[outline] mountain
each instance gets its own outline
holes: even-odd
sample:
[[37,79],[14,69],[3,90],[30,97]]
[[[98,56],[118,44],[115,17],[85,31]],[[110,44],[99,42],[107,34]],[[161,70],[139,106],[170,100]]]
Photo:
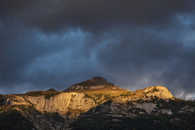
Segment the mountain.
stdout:
[[153,86],[134,91],[123,89],[109,82],[105,79],[101,77],[95,77],[93,78],[71,86],[63,91],[57,91],[54,89],[50,89],[46,91],[38,91],[28,92],[24,94],[0,95],[0,130],[120,130],[154,130],[158,129],[163,130],[195,130],[195,102],[191,101],[186,101],[175,98],[167,88],[163,86]]
[[93,90],[101,90],[105,89],[104,90],[108,89],[108,90],[112,89],[110,90],[115,89],[120,90],[122,89],[109,82],[104,78],[100,77],[94,77],[91,79],[87,80],[80,83],[75,84],[70,87],[64,91],[78,91],[76,92],[80,91]]

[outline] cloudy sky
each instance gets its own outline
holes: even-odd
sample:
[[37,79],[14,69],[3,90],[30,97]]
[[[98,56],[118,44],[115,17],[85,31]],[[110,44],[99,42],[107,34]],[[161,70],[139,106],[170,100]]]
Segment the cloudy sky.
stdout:
[[189,98],[195,96],[195,0],[27,0],[0,0],[0,93],[19,93],[31,90],[36,90],[54,88],[61,90],[77,82],[88,79],[94,76],[102,76],[116,84],[124,88],[128,88],[133,90],[153,85],[166,85],[176,96]]

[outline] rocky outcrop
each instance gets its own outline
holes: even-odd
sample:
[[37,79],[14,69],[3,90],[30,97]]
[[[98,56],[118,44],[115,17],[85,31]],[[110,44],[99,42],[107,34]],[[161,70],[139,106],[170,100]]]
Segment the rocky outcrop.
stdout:
[[[32,130],[68,130],[75,129],[80,130],[84,129],[87,130],[89,124],[87,123],[85,128],[85,122],[91,122],[92,124],[88,130],[94,129],[97,125],[97,130],[104,130],[104,126],[106,126],[105,129],[110,129],[111,126],[107,126],[107,124],[115,124],[117,125],[116,129],[124,129],[120,127],[127,124],[126,121],[131,119],[132,122],[135,117],[139,119],[146,116],[150,115],[152,120],[156,116],[173,116],[176,111],[180,114],[189,113],[194,113],[195,111],[193,107],[192,108],[193,104],[180,101],[177,101],[171,93],[166,87],[160,86],[154,86],[139,90],[135,91],[131,91],[120,88],[111,83],[107,82],[104,78],[96,77],[91,79],[74,85],[64,91],[59,92],[53,89],[50,89],[46,91],[41,91],[29,92],[24,94],[12,95],[0,95],[0,120],[4,121],[8,119],[13,120],[12,116],[18,115],[19,119],[17,120],[23,119],[24,123],[28,124],[28,129],[32,128]],[[0,127],[5,127],[4,123],[0,123]],[[130,126],[125,126],[126,130]],[[188,105],[181,106],[186,103]],[[11,128],[7,130],[15,129],[10,127]],[[97,122],[101,124],[100,127]],[[179,106],[181,109],[176,108]]]
[[151,86],[153,87],[149,87],[142,90],[146,95],[148,97],[155,97],[163,99],[173,99],[174,97],[170,91],[168,90],[169,89],[163,86]]
[[26,95],[18,96],[13,95],[11,96],[5,96],[4,99],[4,105],[13,105],[11,106],[20,105],[33,106],[35,109],[41,112],[57,112],[63,115],[69,112],[69,113],[72,112],[85,112],[96,105],[94,101],[90,98],[86,97],[84,93],[66,92],[67,93],[63,92],[54,96],[48,97],[44,96],[46,95],[34,96],[30,96]]
[[116,102],[122,103],[121,102],[125,103],[126,102],[131,101],[146,100],[144,101],[155,99],[155,98],[167,100],[173,100],[175,99],[171,92],[166,87],[162,86],[150,86],[152,87],[148,87],[144,89],[137,90],[133,92],[134,91],[128,91],[124,92],[119,96],[112,99]]
[[[81,113],[86,112],[90,109],[109,100],[120,103],[123,103],[131,101],[144,100],[150,100],[154,98],[165,99],[173,99],[174,97],[171,93],[166,87],[160,86],[156,86],[146,88],[141,90],[138,90],[134,92],[122,89],[119,88],[113,85],[110,87],[108,87],[107,86],[109,84],[104,84],[106,85],[101,85],[102,87],[99,87],[100,85],[94,87],[98,87],[94,90],[92,86],[87,86],[92,88],[88,88],[84,91],[76,91],[78,86],[71,87],[67,92],[59,92],[55,93],[48,91],[44,91],[40,92],[39,91],[40,95],[36,94],[39,92],[31,92],[26,94],[20,95],[9,95],[1,96],[0,99],[0,104],[3,105],[13,106],[18,105],[22,105],[31,106],[35,108],[37,110],[41,112],[56,112],[62,115],[64,115],[68,113],[73,115],[77,115],[77,116]],[[106,83],[108,82],[103,79],[99,78],[94,78],[94,79],[86,81],[84,82],[89,82],[89,84],[93,84],[97,81],[102,83]],[[148,106],[148,105],[144,106],[150,108],[152,105]],[[105,90],[106,86],[108,88]],[[82,84],[84,83],[80,83],[80,85]],[[117,89],[112,89],[115,88]]]

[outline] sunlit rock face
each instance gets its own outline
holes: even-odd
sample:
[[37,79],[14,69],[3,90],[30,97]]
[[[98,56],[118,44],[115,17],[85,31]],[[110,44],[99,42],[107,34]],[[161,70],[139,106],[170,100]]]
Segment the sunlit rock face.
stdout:
[[116,102],[126,102],[130,101],[145,100],[151,100],[156,98],[160,99],[169,100],[174,100],[174,98],[173,94],[168,90],[169,89],[163,86],[153,86],[151,87],[147,87],[147,88],[134,91],[129,91],[125,92],[118,97],[117,97],[113,99]]
[[143,90],[147,97],[155,97],[163,99],[170,99],[174,98],[174,97],[170,91],[168,90],[169,89],[163,86],[153,86],[151,87],[146,88]]
[[79,114],[87,111],[92,108],[109,100],[114,102],[123,103],[130,101],[143,100],[149,100],[154,98],[165,99],[172,99],[174,98],[170,91],[165,87],[161,86],[155,86],[135,91],[135,92],[122,89],[115,85],[106,81],[104,78],[99,77],[95,77],[91,79],[77,84],[76,84],[65,90],[65,92],[59,92],[51,90],[47,91],[37,92],[30,92],[25,94],[19,95],[11,95],[1,96],[1,104],[4,105],[21,105],[32,106],[37,110],[41,112],[57,112],[62,115],[64,115],[68,113],[72,113],[74,115],[79,115]]
[[77,93],[71,92],[69,93],[61,93],[55,96],[51,97],[48,99],[47,100],[44,96],[34,97],[25,97],[26,99],[34,105],[37,110],[49,112],[59,112],[61,114],[65,114],[70,111],[73,110],[78,110],[82,112],[84,112],[88,110],[92,107],[96,105],[95,104],[93,100],[89,98],[86,98],[84,94],[82,93]]
[[[46,95],[36,96],[30,96],[26,95],[18,96],[7,96],[5,100],[5,105],[13,105],[11,106],[20,105],[33,106],[35,109],[41,112],[58,112],[58,113],[63,115],[67,113],[72,111],[74,112],[78,111],[79,112],[85,112],[96,105],[94,101],[92,99],[85,97],[85,94],[81,93],[69,92],[65,93],[63,92],[54,96],[48,97],[44,96]],[[74,114],[76,114],[75,112]]]
[[[177,129],[183,127],[181,130],[186,127],[180,126],[181,122],[185,122],[186,126],[190,126],[189,130],[194,130],[195,126],[193,126],[195,120],[193,120],[195,115],[195,102],[185,101],[175,98],[167,88],[163,86],[153,86],[134,91],[123,89],[115,85],[100,77],[96,77],[74,85],[63,91],[57,91],[53,89],[50,89],[46,91],[40,91],[28,92],[24,94],[6,95],[0,95],[0,128],[11,128],[7,130],[16,130],[20,129],[37,130],[87,130],[104,130],[114,128],[116,128],[112,130],[140,128],[140,122],[143,124],[150,124],[142,127],[151,130],[161,127],[168,130]],[[18,121],[17,128],[10,126],[8,121]]]

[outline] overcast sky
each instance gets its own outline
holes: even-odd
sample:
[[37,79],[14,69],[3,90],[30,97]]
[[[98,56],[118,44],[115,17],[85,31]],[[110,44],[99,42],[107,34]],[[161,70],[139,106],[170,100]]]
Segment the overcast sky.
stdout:
[[153,85],[162,85],[166,86],[178,97],[184,97],[189,98],[195,95],[195,0],[16,0],[0,0],[0,93],[20,93],[32,90],[36,90],[54,88],[62,90],[71,85],[80,81],[88,79],[94,76],[102,76],[121,87],[133,90]]

